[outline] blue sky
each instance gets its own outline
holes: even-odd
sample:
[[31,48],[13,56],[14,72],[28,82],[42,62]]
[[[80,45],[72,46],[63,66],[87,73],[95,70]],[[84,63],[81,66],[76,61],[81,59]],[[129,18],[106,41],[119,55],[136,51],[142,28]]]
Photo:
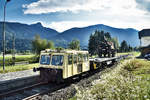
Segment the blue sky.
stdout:
[[[41,22],[43,26],[55,29],[60,32],[73,27],[82,27],[97,24],[103,24],[108,25],[113,27],[124,28],[134,28],[138,30],[140,30],[144,28],[150,28],[150,0],[12,0],[7,4],[6,21],[14,22],[18,22],[22,23],[31,24],[38,22]],[[3,11],[4,1],[6,0],[0,0],[0,21],[4,20],[3,19]]]

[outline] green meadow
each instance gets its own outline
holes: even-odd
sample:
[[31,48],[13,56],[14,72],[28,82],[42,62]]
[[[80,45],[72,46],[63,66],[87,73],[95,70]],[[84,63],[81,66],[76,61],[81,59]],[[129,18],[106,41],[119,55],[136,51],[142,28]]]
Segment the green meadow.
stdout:
[[5,66],[5,70],[4,72],[2,66],[0,66],[0,73],[4,73],[13,72],[27,70],[35,68],[33,67],[38,67],[39,64],[38,63],[34,63],[34,64],[20,65],[10,66]]
[[[28,61],[30,63],[37,63],[37,57],[34,55],[16,55],[15,58],[15,62]],[[12,65],[13,61],[12,59],[12,55],[6,55],[5,58],[5,65],[8,66]],[[0,66],[2,66],[3,62],[3,57],[1,54],[0,59]]]
[[128,59],[121,61],[121,63],[116,66],[118,67],[113,68],[109,68],[102,74],[101,79],[97,80],[92,82],[92,86],[85,88],[78,87],[76,95],[72,98],[70,100],[82,99],[83,100],[150,100],[150,61],[142,59],[132,58],[133,59]]

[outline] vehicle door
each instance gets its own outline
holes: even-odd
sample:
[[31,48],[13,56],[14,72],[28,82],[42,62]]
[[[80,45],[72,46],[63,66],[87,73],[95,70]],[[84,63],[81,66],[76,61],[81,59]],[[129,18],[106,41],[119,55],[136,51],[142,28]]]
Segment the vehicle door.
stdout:
[[89,66],[89,59],[88,54],[83,54],[83,70],[84,72],[89,70],[90,69]]
[[76,53],[73,57],[73,75],[79,74],[78,73],[78,69],[77,64],[78,58],[77,60],[77,55]]
[[78,54],[78,61],[77,65],[78,69],[78,73],[81,73],[82,72],[82,68],[83,64],[82,61],[83,63],[82,54]]
[[68,57],[68,68],[67,66],[68,72],[68,77],[72,76],[73,74],[73,58],[72,54],[69,54]]

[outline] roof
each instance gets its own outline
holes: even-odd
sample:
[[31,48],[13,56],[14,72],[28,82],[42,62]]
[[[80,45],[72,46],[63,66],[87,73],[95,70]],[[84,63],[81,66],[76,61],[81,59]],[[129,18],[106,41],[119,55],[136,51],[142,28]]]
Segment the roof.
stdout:
[[141,49],[150,48],[150,45],[142,47],[141,48]]
[[53,53],[51,52],[56,53],[71,53],[75,54],[80,53],[87,54],[89,52],[87,51],[75,50],[55,50],[47,49],[40,52],[43,53],[51,53],[49,52]]
[[139,38],[140,40],[142,36],[143,37],[150,36],[150,29],[144,29],[140,31],[139,32]]

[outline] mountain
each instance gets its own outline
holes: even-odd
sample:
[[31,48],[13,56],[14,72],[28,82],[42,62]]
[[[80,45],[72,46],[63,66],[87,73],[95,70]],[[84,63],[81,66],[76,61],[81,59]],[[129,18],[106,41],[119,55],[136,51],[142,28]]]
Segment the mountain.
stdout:
[[72,40],[73,39],[78,39],[80,40],[80,44],[83,46],[87,46],[88,45],[88,41],[91,34],[96,30],[101,30],[99,31],[103,30],[104,32],[108,32],[110,33],[112,37],[117,37],[120,43],[124,40],[126,40],[130,45],[136,47],[134,46],[139,46],[139,42],[140,44],[138,37],[138,30],[137,30],[130,28],[125,29],[119,28],[115,28],[101,24],[97,24],[99,25],[94,25],[86,27],[80,28],[72,28],[63,32],[62,33],[57,35],[50,39],[53,39],[55,42],[56,40],[63,41],[61,40],[68,42]]
[[[31,25],[14,22],[6,22],[6,44],[8,49],[11,49],[12,47],[12,38],[13,34],[15,34],[16,42],[16,49],[19,50],[27,50],[32,48],[32,47],[31,43],[34,38],[35,34],[39,34],[41,38],[54,41],[56,46],[61,46],[66,47],[68,44],[72,39],[76,39],[80,40],[80,43],[83,48],[83,46],[87,47],[88,45],[88,41],[91,34],[96,30],[102,30],[106,32],[110,32],[110,33],[112,37],[117,37],[120,43],[124,40],[125,40],[132,46],[139,46],[138,32],[139,31],[131,28],[124,29],[120,28],[116,28],[108,26],[102,24],[92,25],[87,27],[77,28],[72,28],[61,33],[60,33],[53,29],[44,27],[40,22],[33,24],[31,24]],[[0,22],[0,33],[2,33],[3,24],[4,23]],[[2,36],[0,36],[0,41],[2,41]],[[1,50],[2,49],[2,45],[0,45]]]
[[[21,39],[33,39],[36,34],[39,34],[41,38],[49,39],[49,38],[58,34],[59,33],[55,30],[49,28],[43,27],[41,23],[39,21],[38,23],[29,25],[25,24],[10,22],[6,22],[5,27],[6,25],[6,37],[11,37],[14,33],[15,35],[15,37]],[[3,24],[4,23],[0,22],[0,33],[2,33],[2,30]]]
[[[6,26],[5,30],[6,36],[6,49],[12,49],[12,41],[13,35],[15,35],[16,49],[19,50],[27,50],[32,49],[32,45],[31,44],[33,39],[36,34],[40,35],[41,38],[45,39],[49,39],[49,38],[58,34],[60,34],[57,31],[49,28],[43,27],[41,23],[39,21],[38,23],[29,25],[20,23],[12,22],[6,22],[5,26]],[[2,33],[3,27],[3,22],[0,22],[0,32],[1,34]],[[0,50],[2,50],[2,44],[1,46],[2,40],[2,36],[0,33],[0,42],[1,40],[0,45]]]

